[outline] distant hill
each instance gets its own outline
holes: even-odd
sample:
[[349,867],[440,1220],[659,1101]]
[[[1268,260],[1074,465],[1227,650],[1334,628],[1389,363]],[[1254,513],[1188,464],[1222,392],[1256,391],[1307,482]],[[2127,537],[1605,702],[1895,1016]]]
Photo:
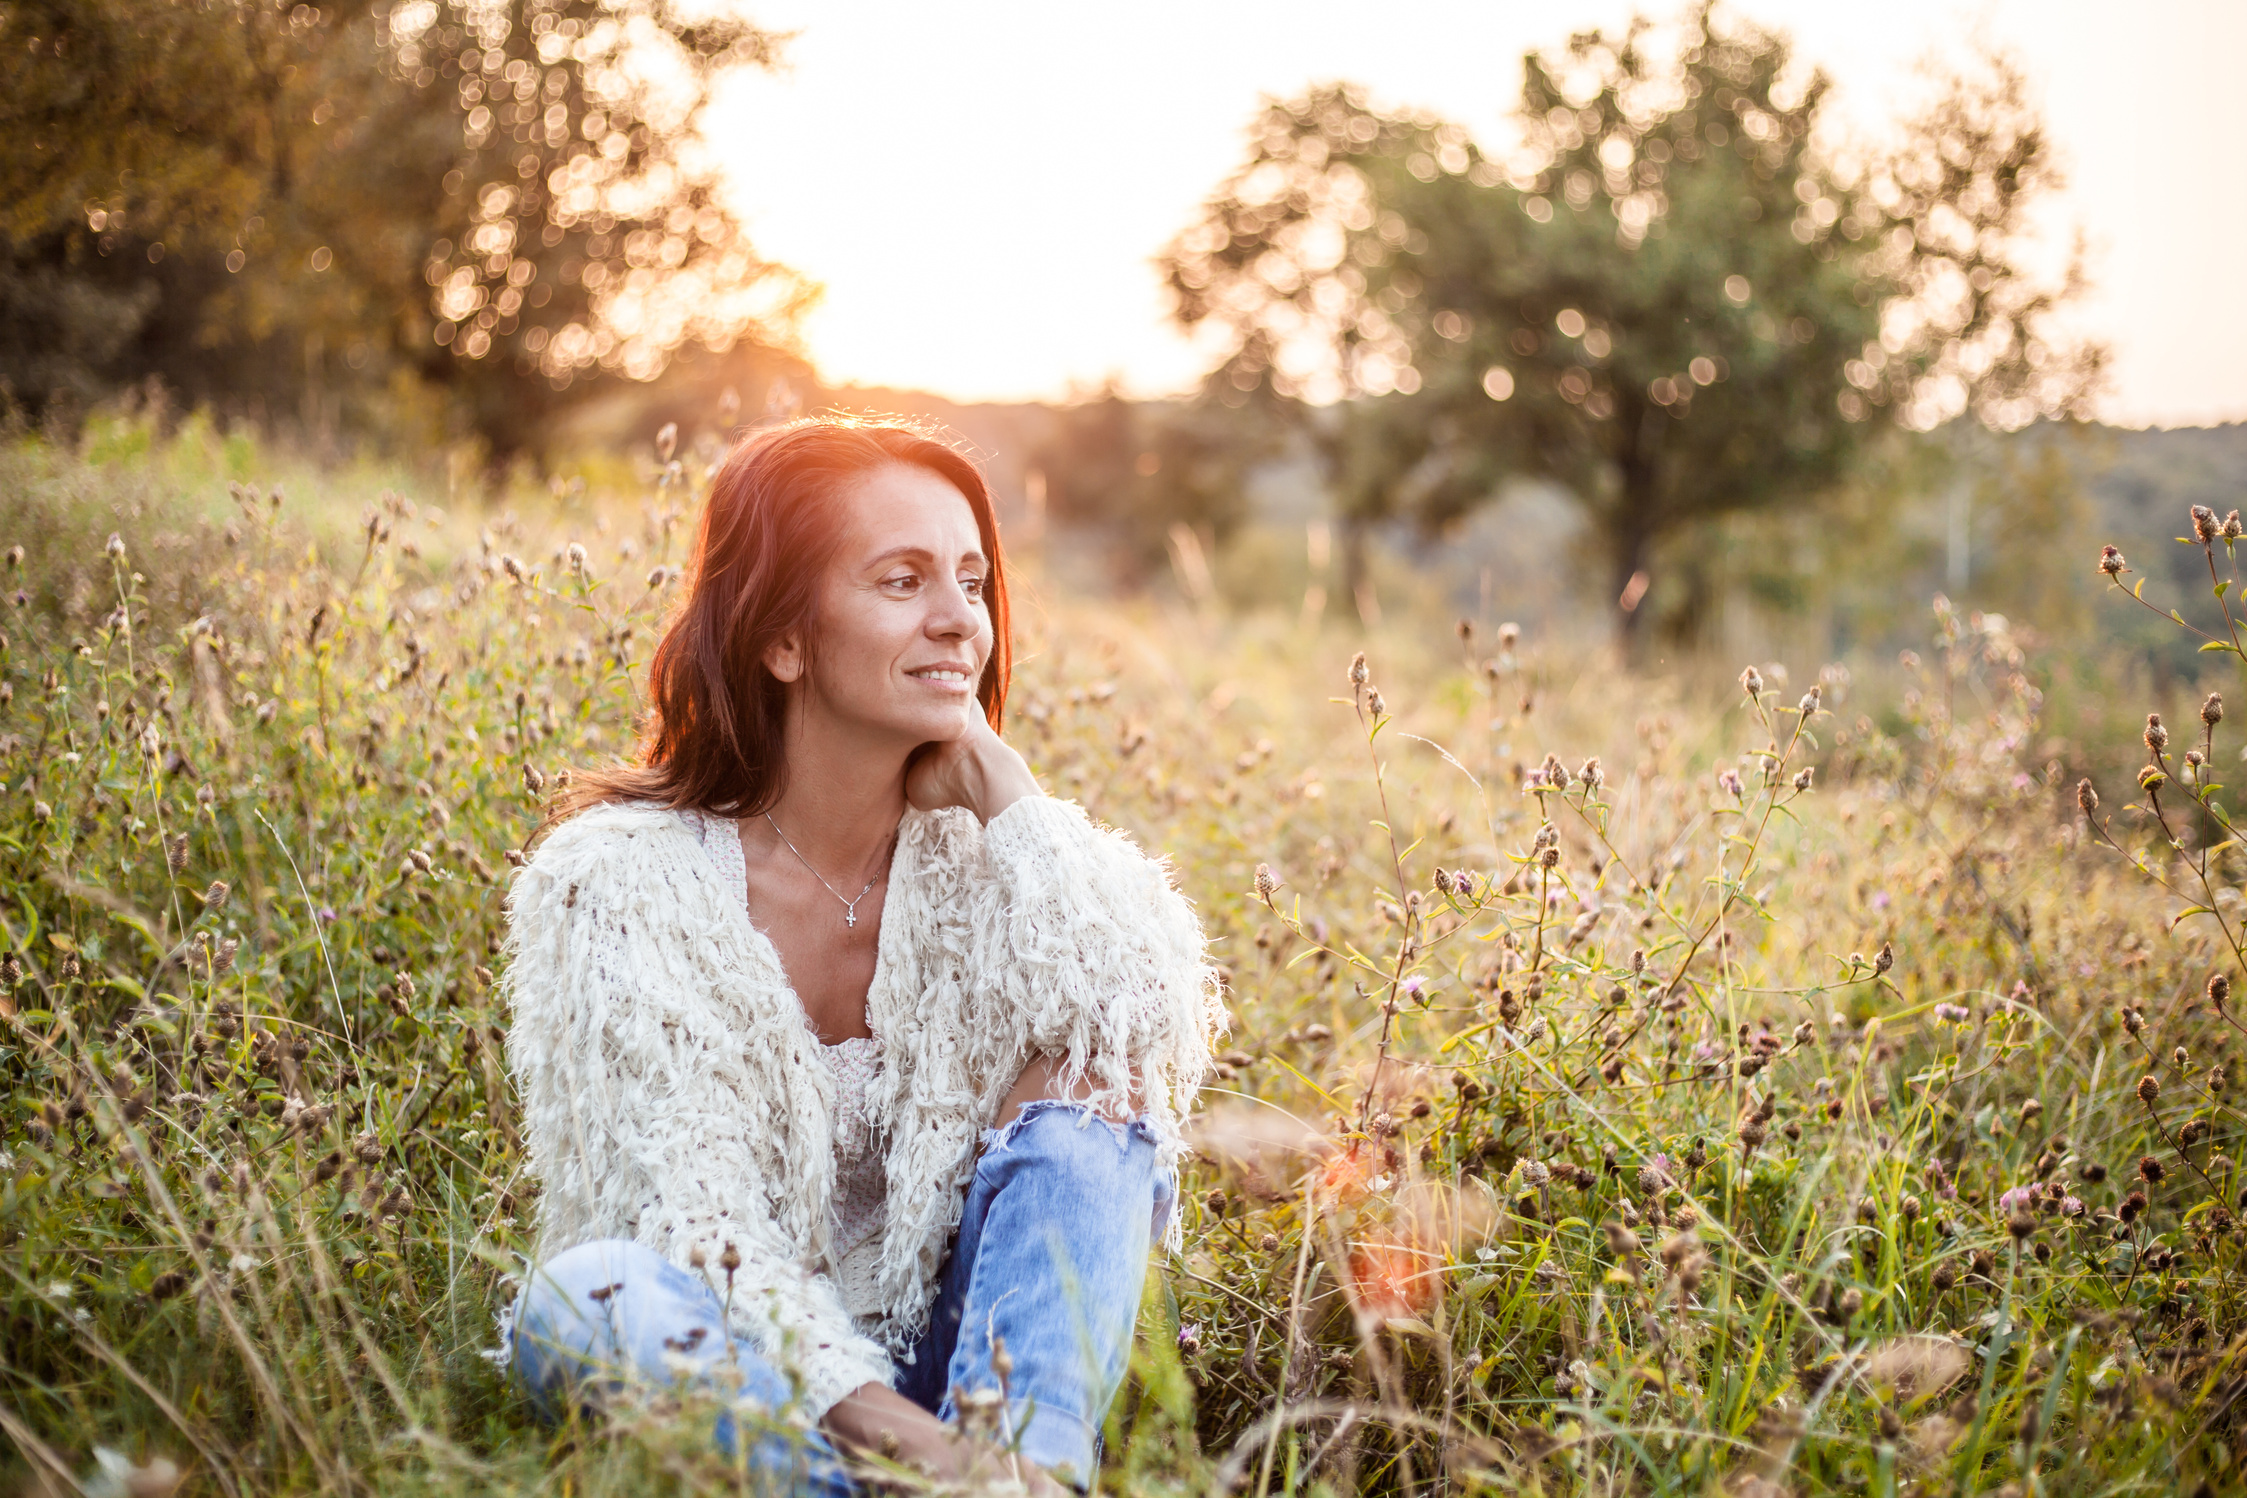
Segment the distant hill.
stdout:
[[2138,543],[2169,542],[2186,531],[2191,506],[2204,504],[2220,515],[2247,506],[2247,422],[2210,427],[2136,430],[2105,428],[2099,434],[2112,455],[2103,467],[2089,466],[2083,475],[2084,486],[2096,503],[2099,519],[2117,533],[2116,545],[2131,546],[2121,536],[2146,538]]

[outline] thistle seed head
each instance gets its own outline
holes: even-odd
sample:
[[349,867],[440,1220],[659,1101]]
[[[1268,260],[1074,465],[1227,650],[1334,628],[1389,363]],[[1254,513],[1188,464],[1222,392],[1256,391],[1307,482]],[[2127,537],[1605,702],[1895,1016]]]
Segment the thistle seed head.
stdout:
[[1361,651],[1354,654],[1348,668],[1349,681],[1353,687],[1362,688],[1370,681],[1370,674],[1365,653]]
[[2239,511],[2234,509],[2227,514],[2221,528],[2222,538],[2227,542],[2235,542],[2244,534]]
[[1746,695],[1752,698],[1759,697],[1764,688],[1764,680],[1759,670],[1751,665],[1743,670],[1739,678],[1739,683]]
[[2165,751],[2169,741],[2169,734],[2158,713],[2148,713],[2143,739],[2150,752],[2158,759]]
[[1267,864],[1258,863],[1255,873],[1255,887],[1258,898],[1269,902],[1279,887],[1279,882]]
[[2076,792],[2078,806],[2087,819],[2094,815],[2100,802],[2092,783],[2088,778],[2080,779]]
[[2212,544],[2221,532],[2221,523],[2209,507],[2194,504],[2191,508],[2191,518],[2195,539],[2205,546]]
[[2212,728],[2223,719],[2223,705],[2220,693],[2212,692],[2205,698],[2200,710],[2200,717],[2204,724]]
[[2137,1095],[2141,1102],[2149,1106],[2157,1102],[2161,1092],[2161,1083],[2157,1077],[2149,1074],[2142,1077],[2136,1089]]
[[202,897],[202,901],[207,910],[215,913],[223,909],[227,902],[230,892],[228,884],[224,881],[214,880],[207,888]]
[[2225,1010],[2231,989],[2231,981],[2227,974],[2219,972],[2211,975],[2207,982],[2206,993],[2210,1002],[2220,1013]]
[[2126,560],[2121,552],[2112,545],[2102,547],[2097,570],[2110,577],[2116,577],[2126,569]]

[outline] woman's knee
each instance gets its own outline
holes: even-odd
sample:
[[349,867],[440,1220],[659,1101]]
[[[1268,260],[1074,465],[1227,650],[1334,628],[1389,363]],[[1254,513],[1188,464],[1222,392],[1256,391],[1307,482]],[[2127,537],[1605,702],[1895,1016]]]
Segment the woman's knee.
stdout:
[[528,1336],[566,1345],[581,1343],[608,1323],[609,1303],[629,1285],[650,1283],[668,1266],[661,1256],[643,1244],[623,1239],[599,1239],[577,1244],[534,1264],[515,1305],[514,1327],[518,1338]]
[[1144,1121],[1118,1122],[1085,1103],[1042,1098],[1026,1105],[1007,1126],[991,1131],[982,1162],[995,1170],[1012,1171],[1031,1165],[1063,1171],[1094,1194],[1121,1192],[1127,1197],[1151,1186],[1158,1173],[1154,1132]]
[[525,1292],[560,1296],[574,1301],[596,1296],[601,1301],[630,1283],[660,1273],[667,1261],[653,1249],[629,1239],[588,1240],[556,1253],[534,1265]]
[[[997,1109],[991,1127],[1004,1131],[1024,1110],[1037,1103],[1060,1102],[1090,1106],[1097,1088],[1089,1072],[1070,1083],[1063,1080],[1070,1061],[1064,1056],[1042,1052],[1029,1058]],[[1144,1095],[1139,1075],[1132,1071],[1122,1097],[1102,1096],[1097,1109],[1101,1117],[1124,1124],[1144,1113]]]

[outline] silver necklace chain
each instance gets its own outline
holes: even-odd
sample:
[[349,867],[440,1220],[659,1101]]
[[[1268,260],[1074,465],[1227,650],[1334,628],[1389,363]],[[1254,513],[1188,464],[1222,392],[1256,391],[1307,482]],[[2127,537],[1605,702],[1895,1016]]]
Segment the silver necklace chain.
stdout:
[[870,879],[857,897],[853,898],[842,896],[780,830],[768,812],[764,814],[766,820],[783,843],[829,892],[846,907],[846,926],[854,928],[856,923],[855,907],[880,881],[880,874]]

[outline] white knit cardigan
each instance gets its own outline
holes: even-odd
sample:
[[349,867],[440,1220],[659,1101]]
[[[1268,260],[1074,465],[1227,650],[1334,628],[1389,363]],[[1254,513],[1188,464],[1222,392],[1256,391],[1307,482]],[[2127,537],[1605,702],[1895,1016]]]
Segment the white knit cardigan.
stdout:
[[[1181,1128],[1225,1018],[1197,919],[1161,865],[1069,803],[1031,796],[983,825],[966,809],[908,813],[901,822],[881,922],[866,1021],[883,1046],[869,1106],[886,1133],[887,1212],[868,1306],[854,1320],[827,1268],[833,1181],[829,1071],[774,948],[729,894],[693,816],[638,803],[594,807],[559,826],[515,875],[509,897],[509,1054],[541,1196],[538,1258],[595,1238],[630,1237],[703,1274],[728,1301],[731,1330],[798,1379],[802,1409],[814,1420],[854,1387],[884,1381],[921,1334],[985,1125],[1028,1059],[1038,1051],[1066,1056],[1065,1078],[1089,1081],[1095,1101],[1120,1103],[1137,1073],[1166,1164],[1178,1155]],[[729,1245],[740,1260],[729,1282],[720,1264]]]

